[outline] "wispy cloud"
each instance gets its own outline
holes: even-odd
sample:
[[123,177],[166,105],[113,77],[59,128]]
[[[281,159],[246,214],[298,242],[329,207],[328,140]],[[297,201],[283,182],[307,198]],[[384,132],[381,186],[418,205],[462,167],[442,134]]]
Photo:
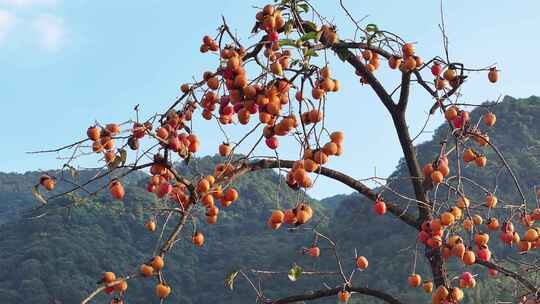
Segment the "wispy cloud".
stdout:
[[20,7],[28,7],[38,5],[54,5],[58,3],[58,0],[0,0],[0,4],[1,4]]
[[0,43],[2,43],[13,28],[17,20],[16,16],[8,11],[0,9]]
[[65,34],[64,23],[62,19],[56,16],[47,14],[40,14],[33,22],[33,26],[36,31],[38,35],[38,42],[41,47],[45,49],[53,51],[58,50],[62,46],[64,42]]
[[5,7],[0,9],[0,45],[14,44],[18,46],[29,45],[37,45],[41,48],[46,50],[53,51],[59,50],[65,43],[66,30],[63,19],[54,14],[44,13],[44,10],[48,11],[59,4],[61,0],[0,0],[0,6]]

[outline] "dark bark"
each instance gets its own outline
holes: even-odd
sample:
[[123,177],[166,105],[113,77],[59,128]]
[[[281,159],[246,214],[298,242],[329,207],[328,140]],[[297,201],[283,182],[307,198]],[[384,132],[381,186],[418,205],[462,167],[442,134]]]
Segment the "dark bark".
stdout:
[[[291,296],[279,299],[274,301],[269,301],[265,303],[269,304],[282,304],[300,302],[304,301],[313,300],[325,297],[336,296],[344,288],[339,287],[337,288],[320,290],[308,292],[304,294]],[[368,288],[362,287],[358,287],[354,286],[352,287],[346,288],[346,290],[374,297],[384,301],[391,304],[403,304],[403,303],[390,295],[380,291]]]
[[[317,173],[340,182],[350,187],[374,202],[379,195],[379,194],[360,182],[349,176],[337,171],[321,166]],[[264,169],[279,168],[277,167],[286,168],[292,168],[294,163],[295,162],[288,160],[280,160],[280,161],[268,159],[264,159],[255,162],[249,163],[244,167],[239,170],[238,174],[243,174],[249,171],[254,171]],[[388,211],[395,216],[414,228],[418,229],[416,219],[397,205],[390,202],[385,201]]]
[[405,112],[406,109],[408,104],[410,92],[410,85],[411,73],[409,72],[405,72],[407,73],[402,73],[402,77],[400,91],[400,95],[397,107],[397,111],[404,112]]
[[369,84],[375,92],[381,101],[385,106],[389,112],[395,112],[396,106],[391,97],[384,87],[372,73],[368,71],[363,63],[349,50],[345,48],[334,46],[332,46],[332,50],[336,52],[340,58],[346,61],[363,75]]
[[431,207],[428,202],[424,188],[422,184],[423,178],[418,160],[417,159],[416,152],[411,139],[407,124],[406,123],[404,110],[397,112],[392,112],[392,118],[404,156],[408,169],[416,199],[418,200],[418,208],[419,212],[418,221],[419,226],[427,217]]
[[432,273],[434,285],[439,286],[443,285],[446,286],[450,286],[447,278],[447,271],[445,267],[444,260],[442,259],[441,252],[439,248],[430,248],[426,246],[426,250],[425,255],[429,262]]
[[[360,70],[381,101],[391,114],[392,118],[405,159],[409,173],[415,197],[419,201],[417,204],[419,212],[416,225],[417,229],[427,218],[431,209],[426,195],[426,191],[423,185],[423,177],[414,146],[411,139],[405,116],[410,90],[410,73],[403,73],[399,100],[397,106],[393,101],[391,97],[373,74],[366,70],[363,64],[347,49],[335,47],[333,49],[344,59],[350,64],[358,70]],[[447,277],[443,261],[439,250],[431,251],[427,249],[429,253],[429,261],[433,276],[436,286],[446,285]]]
[[[432,207],[427,198],[426,191],[423,185],[423,177],[421,168],[419,164],[414,146],[411,139],[405,116],[407,106],[410,92],[410,79],[411,73],[403,73],[400,94],[398,104],[395,104],[392,98],[374,75],[366,69],[363,63],[349,50],[344,47],[335,45],[331,47],[339,56],[350,64],[356,69],[360,71],[391,115],[405,159],[409,173],[416,200],[418,201],[417,206],[419,211],[416,225],[417,229],[428,217]],[[430,253],[429,260],[435,286],[446,285],[447,278],[443,260],[439,250]],[[414,74],[418,76],[419,72]]]

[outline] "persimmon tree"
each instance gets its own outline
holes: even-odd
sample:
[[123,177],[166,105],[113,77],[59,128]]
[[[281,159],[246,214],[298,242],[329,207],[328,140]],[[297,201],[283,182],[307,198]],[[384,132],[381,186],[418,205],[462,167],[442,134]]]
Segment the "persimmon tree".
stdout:
[[[462,289],[475,287],[477,274],[468,271],[468,266],[475,264],[485,266],[491,275],[498,273],[513,279],[524,303],[540,303],[539,285],[525,273],[535,268],[508,269],[494,259],[489,244],[499,241],[523,253],[540,247],[540,229],[533,224],[540,219],[540,208],[529,203],[523,189],[501,151],[489,139],[490,128],[497,122],[488,105],[480,121],[472,121],[460,99],[462,87],[469,77],[485,73],[490,82],[498,82],[499,72],[496,67],[472,68],[461,62],[453,61],[448,52],[447,36],[441,23],[445,53],[440,56],[421,58],[421,47],[373,24],[363,25],[354,18],[340,0],[340,5],[356,29],[353,38],[340,37],[336,25],[331,23],[308,0],[283,0],[254,11],[251,45],[242,41],[233,33],[224,19],[216,35],[203,37],[199,52],[217,55],[208,57],[217,65],[213,71],[203,71],[201,80],[180,85],[181,96],[166,109],[144,120],[138,117],[123,123],[96,123],[88,128],[84,139],[60,148],[43,152],[69,152],[65,168],[72,170],[78,160],[90,154],[101,155],[100,172],[87,182],[76,184],[70,181],[70,190],[47,197],[43,192],[53,190],[56,184],[69,181],[61,176],[43,175],[33,191],[43,205],[50,206],[56,198],[82,191],[93,194],[86,186],[101,179],[108,183],[97,191],[108,189],[113,199],[122,200],[125,194],[122,178],[136,171],[149,172],[147,191],[155,194],[167,206],[152,208],[153,215],[145,224],[149,232],[161,233],[156,254],[141,262],[140,269],[127,269],[124,275],[104,272],[99,287],[81,302],[86,304],[101,292],[112,294],[113,302],[120,303],[131,279],[155,280],[155,295],[163,301],[173,291],[162,271],[167,265],[167,255],[182,236],[188,234],[194,245],[193,251],[203,245],[205,225],[219,225],[220,208],[226,208],[235,202],[241,194],[234,187],[235,179],[255,171],[272,169],[284,172],[287,186],[300,192],[316,186],[319,175],[345,184],[370,200],[375,215],[395,217],[418,231],[418,238],[409,240],[424,256],[417,263],[428,263],[431,274],[423,277],[414,271],[406,280],[410,286],[432,294],[433,303],[458,303],[465,297]],[[336,55],[343,64],[351,67],[354,73],[338,76],[359,78],[358,90],[372,90],[391,118],[388,122],[394,126],[408,172],[412,193],[397,193],[388,185],[373,189],[343,172],[331,169],[328,165],[332,159],[341,155],[344,140],[362,140],[333,129],[326,122],[335,106],[330,99],[339,99],[340,83],[326,59]],[[356,268],[349,271],[343,267],[334,240],[317,230],[311,219],[319,217],[306,201],[298,201],[293,209],[269,210],[268,227],[277,231],[282,226],[312,234],[314,240],[303,252],[317,258],[321,253],[318,243],[325,243],[335,252],[336,270],[329,272],[307,272],[303,274],[337,276],[341,282],[339,286],[276,299],[267,298],[250,276],[274,274],[267,271],[233,272],[225,280],[230,287],[237,277],[243,277],[252,285],[258,301],[265,303],[290,303],[334,296],[344,303],[356,293],[372,296],[389,303],[403,303],[398,296],[357,284],[354,280],[354,272],[369,271],[369,260],[359,252],[355,254]],[[406,117],[412,87],[423,91],[433,102],[428,115],[443,115],[449,131],[438,152],[429,163],[419,163]],[[216,122],[225,141],[214,149],[224,158],[211,175],[185,175],[175,164],[189,161],[206,141],[198,137],[196,131]],[[489,190],[462,174],[472,166],[483,168],[488,160],[485,151],[492,151],[496,161],[511,178],[520,197],[520,201],[508,202],[498,198],[497,187]],[[278,156],[280,138],[295,138],[297,158],[286,160]],[[388,69],[399,75],[400,81],[390,86],[382,83],[377,72],[381,69]],[[245,128],[242,138],[233,142],[227,134],[230,124]],[[448,259],[457,259],[462,266],[458,273],[450,273],[446,267]],[[256,149],[268,151],[268,156],[253,156]],[[294,267],[288,273],[294,278],[301,270]],[[485,201],[473,201],[470,197],[484,195]],[[155,222],[160,216],[168,220]]]

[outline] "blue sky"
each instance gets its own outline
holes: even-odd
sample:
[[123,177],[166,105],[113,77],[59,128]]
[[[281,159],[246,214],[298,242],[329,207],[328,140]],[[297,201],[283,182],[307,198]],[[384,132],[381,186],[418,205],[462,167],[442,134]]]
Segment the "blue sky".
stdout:
[[[3,126],[0,171],[17,172],[60,167],[62,163],[54,154],[37,156],[25,154],[26,151],[55,147],[81,138],[88,126],[96,119],[102,122],[124,121],[132,117],[131,109],[138,103],[145,115],[161,111],[177,96],[179,84],[201,76],[201,72],[215,67],[215,59],[198,52],[201,36],[214,33],[223,14],[245,44],[249,42],[249,30],[256,11],[252,6],[263,6],[264,1],[200,0],[196,1],[0,0],[0,116]],[[495,85],[488,84],[485,74],[473,74],[464,89],[463,100],[475,103],[495,99],[502,94],[523,97],[540,94],[537,56],[540,52],[540,42],[538,38],[540,2],[536,0],[502,1],[475,0],[451,0],[444,3],[451,58],[480,68],[494,63],[502,70],[501,81]],[[387,114],[368,88],[360,86],[349,67],[331,58],[334,75],[343,82],[343,91],[330,97],[326,123],[332,130],[342,130],[346,133],[345,155],[331,160],[329,167],[343,170],[357,178],[373,176],[375,168],[380,177],[392,172],[402,154]],[[417,42],[417,50],[424,59],[441,54],[442,49],[439,22],[439,1],[363,1],[343,0],[353,14],[359,18],[368,15],[366,21],[375,23],[381,28],[400,33],[405,40]],[[313,0],[313,4],[338,25],[341,37],[351,37],[354,29],[339,7],[339,0]],[[431,99],[419,90],[414,89],[408,114],[411,131],[414,135],[422,127]],[[198,123],[202,144],[202,155],[214,153],[217,148],[216,129]],[[308,193],[318,197],[350,191],[343,186],[324,181]],[[377,73],[391,81],[396,79],[396,74],[382,70]],[[284,148],[280,152],[284,158],[290,158],[294,151]],[[427,128],[432,129],[442,121],[438,115]],[[431,135],[426,133],[419,141],[430,139]]]

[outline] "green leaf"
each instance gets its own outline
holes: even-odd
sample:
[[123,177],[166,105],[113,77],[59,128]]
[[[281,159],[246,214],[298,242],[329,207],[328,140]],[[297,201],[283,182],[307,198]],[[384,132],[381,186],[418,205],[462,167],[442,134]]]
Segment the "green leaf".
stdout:
[[301,66],[302,62],[302,61],[298,59],[295,59],[291,61],[290,64],[291,67],[297,66]]
[[302,24],[303,29],[307,32],[316,32],[317,30],[317,25],[314,23],[310,21],[303,21]]
[[73,205],[77,205],[82,204],[86,202],[86,200],[82,198],[78,195],[72,192],[73,193],[67,193],[65,196],[75,204]]
[[78,172],[75,168],[68,164],[64,164],[63,168],[67,168],[68,169],[70,174],[72,178],[74,178],[78,177]]
[[318,57],[318,53],[315,50],[311,49],[305,49],[303,52],[305,57]]
[[117,168],[122,162],[122,161],[120,157],[116,156],[114,160],[111,162],[107,164],[107,165],[109,169],[109,170],[113,170]]
[[376,39],[379,33],[380,32],[375,32],[375,33],[369,36],[366,42],[369,46],[370,45],[375,42],[377,42],[377,39]]
[[366,31],[369,32],[378,32],[379,30],[377,25],[371,23],[366,25]]
[[121,164],[121,166],[124,166],[127,160],[127,151],[124,149],[119,149],[118,151],[120,156]]
[[309,5],[305,3],[303,4],[298,4],[297,6],[302,9],[303,12],[308,13],[309,11]]
[[47,204],[47,201],[42,195],[39,191],[37,187],[38,186],[33,186],[31,190],[32,190],[32,194],[43,204]]
[[291,46],[295,47],[296,45],[296,40],[290,39],[282,39],[278,41],[280,46]]
[[290,34],[294,29],[293,23],[294,25],[294,23],[292,19],[290,19],[285,23],[284,28],[284,33],[286,34]]
[[300,276],[302,273],[302,268],[296,264],[293,264],[292,268],[289,270],[288,275],[289,280],[293,281],[293,282],[297,280]]
[[318,33],[314,31],[306,33],[299,39],[302,41],[314,40],[318,37],[317,36]]
[[235,289],[234,288],[234,281],[237,276],[239,272],[240,271],[231,271],[226,277],[224,283],[225,281],[225,287],[231,290]]

